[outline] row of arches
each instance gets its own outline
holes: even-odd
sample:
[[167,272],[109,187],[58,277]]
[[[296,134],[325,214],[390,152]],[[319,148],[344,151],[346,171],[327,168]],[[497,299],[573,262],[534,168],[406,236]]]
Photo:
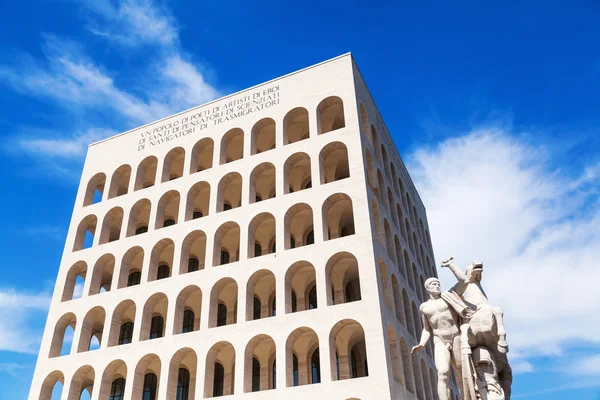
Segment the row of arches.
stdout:
[[[409,219],[403,212],[403,208],[393,195],[392,190],[384,184],[381,172],[377,169],[377,174],[379,182],[378,189],[374,191],[377,198],[389,215],[394,227],[400,234],[408,244],[410,250],[417,260],[418,264],[430,272],[432,266],[429,261],[429,257],[432,253],[431,244],[428,231],[424,228],[422,219],[418,219],[418,224],[413,222],[415,226],[420,226],[415,230],[412,229]],[[372,208],[374,213],[381,215],[376,201],[372,200]],[[384,242],[383,231],[379,228],[381,232],[380,241],[385,248],[390,246]],[[389,236],[390,226],[385,217],[386,235]],[[370,155],[367,149],[366,157],[369,161]],[[379,192],[385,193],[380,197]],[[416,216],[416,208],[412,206],[414,210]],[[378,219],[376,223],[382,223]]]
[[[200,140],[194,145],[188,157],[183,147],[178,147],[169,151],[163,161],[162,170],[159,178],[161,183],[182,177],[186,173],[196,173],[213,167],[215,141],[208,137]],[[344,109],[342,100],[336,96],[325,98],[316,108],[317,124],[317,134],[324,134],[345,127]],[[283,120],[283,141],[285,145],[308,139],[310,135],[309,113],[305,108],[299,107],[293,109],[287,113]],[[250,141],[250,154],[254,155],[276,148],[276,121],[271,118],[263,118],[254,124],[251,130]],[[243,158],[245,145],[244,131],[240,128],[233,128],[225,133],[221,139],[218,156],[215,161],[222,165]],[[158,159],[154,156],[149,156],[138,165],[132,190],[138,190],[152,186],[156,183],[158,167]],[[126,194],[129,190],[132,168],[128,165],[122,165],[113,172],[107,195],[109,199]],[[84,206],[101,201],[103,196],[107,178],[104,173],[98,173],[89,180],[83,201]]]
[[[165,365],[157,354],[149,354],[141,358],[131,370],[124,360],[114,360],[105,367],[96,387],[96,374],[93,367],[87,365],[80,368],[74,373],[69,382],[67,400],[79,400],[84,390],[91,396],[96,389],[100,391],[100,398],[146,400],[156,400],[160,391],[159,385],[167,384],[166,393],[167,398],[181,400],[192,400],[196,398],[208,398],[234,394],[236,377],[242,375],[244,392],[253,392],[277,389],[277,373],[284,374],[285,387],[290,387],[321,383],[323,374],[329,373],[332,381],[365,377],[369,375],[366,345],[364,329],[360,323],[351,319],[343,319],[331,327],[328,343],[320,343],[317,333],[309,327],[301,327],[292,331],[282,345],[285,349],[285,358],[278,369],[276,342],[268,334],[259,334],[249,340],[244,349],[242,366],[236,367],[236,350],[230,342],[222,341],[211,346],[205,356],[203,379],[198,373],[199,359],[196,350],[188,347],[178,350]],[[65,384],[65,378],[61,371],[53,371],[43,381],[39,400],[51,400],[55,384]],[[322,344],[329,347],[330,360],[321,360],[319,348]]]
[[[190,285],[182,289],[174,300],[174,307],[169,308],[169,296],[161,292],[149,296],[141,307],[132,300],[125,300],[119,303],[108,317],[104,307],[97,306],[88,311],[81,322],[81,328],[77,331],[77,318],[73,312],[66,313],[56,322],[49,354],[50,358],[77,352],[83,352],[105,347],[113,347],[139,341],[156,339],[169,335],[177,335],[200,330],[201,318],[207,318],[204,327],[213,328],[238,323],[238,301],[245,301],[245,321],[251,321],[274,317],[278,314],[277,283],[274,273],[265,269],[252,273],[246,284],[245,298],[238,296],[238,282],[229,276],[216,282],[210,290],[207,307],[209,312],[203,312],[203,293],[199,286]],[[361,288],[358,261],[350,252],[339,252],[330,257],[325,266],[326,277],[323,289],[318,288],[315,266],[306,261],[298,261],[289,267],[282,282],[285,299],[281,300],[279,312],[289,314],[318,308],[317,290],[325,290],[328,307],[361,300]],[[78,337],[69,350],[65,337]],[[175,314],[169,319],[169,312]]]
[[[371,187],[384,206],[387,207],[392,215],[392,219],[401,229],[404,233],[404,238],[410,238],[410,231],[406,232],[402,224],[403,219],[400,204],[403,206],[409,220],[412,221],[418,234],[423,240],[430,252],[432,248],[429,233],[425,227],[416,207],[411,200],[411,196],[405,188],[402,178],[397,174],[394,162],[390,161],[384,144],[380,143],[376,128],[369,121],[365,107],[362,103],[360,106],[361,122],[361,131],[366,138],[375,154],[375,162],[368,147],[365,151],[365,156],[367,169],[368,181]],[[385,184],[384,175],[380,172],[383,169],[388,182],[391,182],[396,196],[395,200],[389,185]],[[394,203],[398,212],[394,213]],[[398,163],[403,166],[402,162]]]
[[[418,268],[416,263],[412,260],[409,254],[410,246],[403,248],[397,233],[393,232],[387,218],[382,218],[380,210],[376,201],[372,199],[371,206],[377,239],[386,252],[391,262],[395,264],[397,270],[410,287],[415,293],[421,302],[425,301],[428,297],[424,287],[424,282],[427,277],[436,276],[435,268],[429,260],[429,255],[425,256],[425,262],[423,268]],[[421,271],[426,275],[424,277]],[[383,224],[380,223],[383,219]]]
[[[152,205],[150,199],[142,199],[133,204],[127,216],[122,207],[114,207],[105,215],[99,230],[98,245],[118,240],[123,237],[128,237],[144,233],[151,229],[158,229],[174,225],[184,220],[189,221],[209,215],[211,198],[211,187],[208,182],[202,181],[192,185],[182,203],[182,196],[178,190],[171,190],[162,195],[153,214]],[[284,164],[284,183],[283,188],[276,189],[276,168],[272,163],[266,162],[255,167],[249,177],[247,192],[249,204],[275,198],[278,191],[286,194],[310,188],[312,184],[311,160],[307,153],[295,153],[288,158]],[[320,165],[321,185],[350,177],[347,147],[341,142],[328,143],[321,151],[319,158]],[[222,177],[217,186],[216,211],[221,212],[242,206],[243,188],[242,174],[235,172],[231,172]],[[93,246],[98,219],[94,214],[85,217],[78,226],[72,251],[76,251]]]
[[[433,366],[427,366],[425,360],[416,354],[412,354],[406,340],[396,332],[392,325],[388,325],[386,334],[387,348],[391,366],[391,370],[393,379],[419,400],[437,400],[437,375]],[[458,396],[452,392],[450,400],[458,400]]]
[[[62,298],[62,302],[76,298],[77,286],[84,288],[80,295],[93,295],[119,288],[134,286],[144,282],[164,279],[172,276],[203,270],[208,262],[214,267],[239,261],[242,252],[248,259],[277,253],[277,225],[275,215],[265,212],[257,215],[248,223],[246,249],[241,248],[241,230],[239,225],[234,221],[225,222],[215,231],[212,249],[212,255],[207,253],[208,240],[206,233],[201,230],[191,231],[182,242],[177,261],[173,239],[166,238],[159,240],[151,250],[149,260],[145,262],[145,253],[142,247],[136,246],[128,250],[124,255],[118,268],[114,256],[109,253],[99,258],[92,269],[90,282],[86,285],[88,266],[84,261],[79,261],[71,267],[66,276]],[[355,232],[352,200],[346,194],[338,193],[326,198],[321,209],[324,240],[333,240],[351,235]],[[283,251],[309,245],[315,242],[312,208],[306,202],[291,206],[283,218],[284,240]]]
[[[415,339],[419,340],[422,330],[422,326],[418,303],[410,299],[407,291],[399,281],[397,276],[393,273],[390,273],[384,261],[380,258],[379,265],[379,270],[383,295],[384,305],[394,314],[396,318],[408,331]],[[429,354],[431,354],[430,345],[425,348]]]

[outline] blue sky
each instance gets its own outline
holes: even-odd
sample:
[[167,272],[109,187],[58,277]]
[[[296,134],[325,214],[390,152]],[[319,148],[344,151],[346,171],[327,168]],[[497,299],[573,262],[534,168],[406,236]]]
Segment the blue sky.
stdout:
[[[0,161],[3,214],[0,236],[4,248],[0,300],[0,399],[26,399],[28,389],[88,143],[341,54],[351,50],[426,204],[437,261],[451,254],[463,265],[476,258],[486,261],[485,286],[492,301],[504,307],[514,371],[513,398],[600,400],[600,316],[595,305],[600,302],[598,256],[600,252],[600,139],[600,23],[600,4],[590,1],[472,2],[335,2],[262,2],[172,1],[168,4],[149,0],[47,0],[36,3],[10,1],[0,4]],[[442,271],[442,284],[447,287],[453,281]]]

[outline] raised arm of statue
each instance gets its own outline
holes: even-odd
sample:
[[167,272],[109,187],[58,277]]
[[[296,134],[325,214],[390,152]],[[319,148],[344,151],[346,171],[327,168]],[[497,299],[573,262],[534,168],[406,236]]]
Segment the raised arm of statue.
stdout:
[[412,354],[423,350],[426,345],[430,339],[433,332],[428,319],[421,309],[421,316],[423,324],[423,328],[420,341],[417,345],[412,348],[411,353]]
[[456,278],[458,282],[453,287],[451,290],[456,292],[457,294],[462,295],[466,289],[466,288],[469,283],[468,279],[465,273],[455,265],[453,257],[450,257],[449,259],[442,261],[441,266],[443,268],[448,267]]

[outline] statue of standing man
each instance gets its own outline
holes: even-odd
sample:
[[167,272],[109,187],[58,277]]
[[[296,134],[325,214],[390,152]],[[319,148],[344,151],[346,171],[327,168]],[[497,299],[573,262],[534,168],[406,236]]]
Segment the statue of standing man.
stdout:
[[461,356],[461,334],[460,330],[461,318],[471,318],[473,311],[467,305],[458,301],[449,302],[444,298],[449,298],[451,292],[457,293],[452,297],[456,300],[465,289],[464,283],[459,282],[448,292],[442,293],[439,279],[432,277],[426,280],[424,285],[429,295],[429,300],[421,304],[420,309],[421,316],[424,327],[419,344],[412,349],[411,354],[422,350],[433,335],[434,347],[434,360],[438,374],[438,394],[439,400],[451,400],[449,387],[450,373],[450,368],[452,368],[458,381],[462,383]]

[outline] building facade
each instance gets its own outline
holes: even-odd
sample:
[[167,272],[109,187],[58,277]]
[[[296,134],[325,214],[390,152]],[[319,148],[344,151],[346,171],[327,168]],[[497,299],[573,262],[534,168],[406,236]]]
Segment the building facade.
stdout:
[[198,399],[229,395],[251,399],[436,399],[436,378],[431,344],[420,354],[410,355],[410,348],[417,343],[421,328],[418,306],[426,297],[422,282],[436,274],[425,209],[351,55],[348,54],[90,145],[85,163],[37,363],[29,398],[75,400],[86,390],[92,399]]

